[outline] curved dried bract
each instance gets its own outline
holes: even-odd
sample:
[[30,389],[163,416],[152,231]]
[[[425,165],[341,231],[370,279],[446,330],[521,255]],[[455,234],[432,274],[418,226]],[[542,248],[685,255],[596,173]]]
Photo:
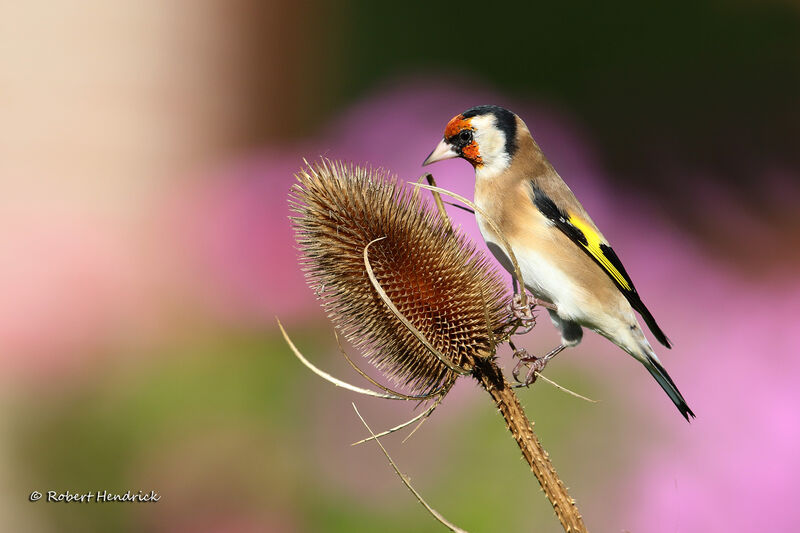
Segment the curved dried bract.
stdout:
[[446,383],[440,388],[433,391],[427,394],[412,396],[394,390],[378,382],[362,370],[347,354],[342,345],[338,335],[334,331],[340,352],[345,359],[356,372],[369,382],[381,389],[387,393],[406,400],[415,401],[424,401],[436,398],[440,400],[444,397],[454,383],[453,381]]
[[399,396],[389,393],[382,393],[368,389],[361,388],[338,379],[312,364],[299,350],[288,335],[280,321],[276,318],[277,325],[285,341],[299,361],[314,373],[326,381],[344,389],[364,395],[386,399],[399,400],[407,400],[408,398],[403,396]]
[[[439,395],[436,400],[428,408],[411,419],[387,430],[381,432],[375,435],[375,438],[379,438],[388,435],[405,428],[416,422],[420,422],[420,424],[426,420],[440,404],[444,397],[444,395]],[[367,437],[351,444],[352,447],[369,441],[373,439],[373,437]],[[408,439],[419,426],[419,424],[411,433],[403,439],[402,443],[405,443]]]
[[[369,246],[374,243],[384,239],[386,237],[381,237],[368,243],[364,250],[364,263],[367,274],[373,286],[383,302],[410,333],[415,336],[417,340],[443,364],[449,369],[457,374],[464,375],[469,374],[469,370],[460,368],[449,361],[447,357],[430,344],[427,339],[402,313],[394,304],[391,299],[382,287],[374,274],[373,270],[369,261],[368,252]],[[490,346],[494,346],[493,341],[493,336],[489,335]],[[489,320],[487,315],[486,319]]]
[[296,216],[292,218],[307,280],[340,331],[394,382],[415,393],[427,393],[456,378],[456,374],[426,348],[400,321],[381,299],[366,273],[363,255],[365,247],[375,239],[384,238],[370,246],[369,259],[375,278],[399,311],[452,366],[464,369],[472,358],[493,354],[491,336],[502,337],[507,326],[509,297],[498,275],[483,256],[460,234],[452,231],[430,206],[385,173],[323,160],[299,173],[289,199]]

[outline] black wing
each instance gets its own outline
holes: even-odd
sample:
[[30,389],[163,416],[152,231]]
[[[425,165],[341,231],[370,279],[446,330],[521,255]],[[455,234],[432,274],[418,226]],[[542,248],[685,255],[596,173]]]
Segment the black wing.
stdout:
[[609,244],[597,233],[591,225],[574,214],[570,214],[558,207],[553,200],[531,182],[531,199],[539,211],[600,266],[626,298],[630,304],[641,316],[657,340],[667,348],[671,348],[671,343],[659,326],[652,315],[642,301],[630,277],[616,254]]

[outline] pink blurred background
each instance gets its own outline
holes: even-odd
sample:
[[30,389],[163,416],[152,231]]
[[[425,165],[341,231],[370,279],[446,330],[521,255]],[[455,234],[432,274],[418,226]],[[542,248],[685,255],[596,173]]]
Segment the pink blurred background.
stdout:
[[[639,365],[596,334],[547,368],[551,378],[601,402],[589,405],[542,384],[520,394],[543,441],[594,531],[751,531],[800,529],[800,513],[792,506],[798,477],[800,344],[790,325],[800,314],[797,103],[800,12],[784,4],[676,4],[689,44],[669,45],[671,22],[626,4],[617,19],[588,24],[590,6],[544,7],[536,15],[556,25],[518,42],[503,25],[534,14],[490,13],[497,26],[485,41],[461,41],[443,29],[453,18],[447,8],[432,8],[425,21],[364,2],[203,2],[76,2],[69,6],[34,1],[0,9],[0,269],[0,421],[0,526],[7,531],[438,531],[372,446],[349,447],[365,435],[349,404],[354,400],[374,428],[391,427],[414,413],[413,406],[365,399],[323,383],[296,362],[275,330],[278,315],[306,356],[342,378],[359,381],[338,355],[332,331],[299,269],[285,196],[303,162],[325,157],[384,167],[413,182],[450,117],[476,104],[495,103],[516,111],[612,243],[675,348],[658,352],[698,417],[688,425]],[[448,519],[471,531],[558,530],[558,524],[484,393],[464,379],[430,420],[406,444],[395,434],[384,441],[415,485]],[[159,503],[73,504],[27,501],[31,491],[157,490]],[[440,186],[471,197],[472,170],[458,159],[431,168]],[[549,349],[558,338],[547,319],[518,342],[534,352]],[[582,34],[588,42],[557,50],[547,47],[549,32]],[[453,208],[451,216],[485,250],[472,216]],[[525,44],[540,54],[539,68],[530,71]],[[753,89],[748,74],[770,81]]]

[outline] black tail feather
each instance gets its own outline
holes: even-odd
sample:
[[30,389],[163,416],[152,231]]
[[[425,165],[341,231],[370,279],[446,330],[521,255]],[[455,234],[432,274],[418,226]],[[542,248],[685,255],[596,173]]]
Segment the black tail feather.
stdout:
[[648,370],[667,394],[687,421],[691,421],[689,417],[695,418],[695,415],[689,407],[675,384],[667,372],[659,362],[648,356],[644,364]]

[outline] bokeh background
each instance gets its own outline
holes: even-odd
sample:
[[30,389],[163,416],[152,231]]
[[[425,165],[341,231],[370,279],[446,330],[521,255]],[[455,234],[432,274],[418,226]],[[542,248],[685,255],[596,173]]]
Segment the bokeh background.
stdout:
[[[800,314],[800,6],[792,1],[532,2],[507,5],[468,1],[425,4],[310,0],[32,1],[0,5],[0,526],[5,531],[301,532],[308,531],[439,531],[371,445],[349,446],[366,434],[349,405],[354,400],[375,429],[393,426],[416,412],[412,405],[361,398],[323,382],[298,364],[276,332],[276,314],[308,358],[339,377],[359,381],[337,353],[332,330],[300,273],[285,201],[295,170],[322,156],[385,167],[413,181],[450,117],[475,104],[494,103],[516,110],[614,245],[675,348],[659,353],[698,417],[687,425],[640,365],[595,335],[548,367],[550,377],[601,402],[589,405],[541,383],[520,395],[592,531],[677,532],[799,530],[800,422],[800,342],[794,328]],[[559,531],[557,522],[485,393],[464,379],[430,420],[406,443],[396,434],[383,441],[426,498],[449,519],[471,531]],[[159,503],[59,504],[27,501],[30,491],[158,491]],[[472,170],[461,160],[432,167],[439,185],[471,196]],[[534,352],[549,349],[557,338],[547,319],[519,342]],[[454,212],[464,231],[480,241],[473,218]]]

